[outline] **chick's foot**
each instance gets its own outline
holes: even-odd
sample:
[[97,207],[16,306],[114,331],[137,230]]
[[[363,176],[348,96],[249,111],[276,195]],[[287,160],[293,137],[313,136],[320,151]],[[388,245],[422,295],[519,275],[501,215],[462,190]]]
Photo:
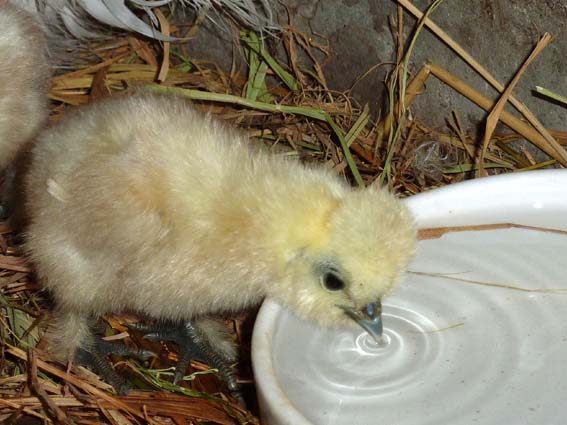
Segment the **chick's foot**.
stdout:
[[177,343],[179,352],[173,380],[173,384],[178,384],[183,378],[192,359],[198,360],[209,365],[218,370],[221,378],[227,386],[232,396],[244,405],[244,402],[240,387],[237,382],[235,371],[233,366],[237,359],[236,350],[227,337],[228,332],[220,322],[205,319],[192,321],[180,322],[161,321],[151,325],[139,323],[130,324],[129,327],[145,334],[144,338],[154,341],[165,341]]
[[119,395],[126,395],[131,388],[126,379],[116,372],[107,356],[112,355],[118,355],[124,357],[131,357],[145,361],[157,354],[150,351],[139,349],[131,349],[121,342],[104,340],[99,336],[93,335],[90,342],[87,346],[78,349],[75,355],[75,361],[79,364],[88,367],[100,375],[108,383],[113,386],[116,391]]

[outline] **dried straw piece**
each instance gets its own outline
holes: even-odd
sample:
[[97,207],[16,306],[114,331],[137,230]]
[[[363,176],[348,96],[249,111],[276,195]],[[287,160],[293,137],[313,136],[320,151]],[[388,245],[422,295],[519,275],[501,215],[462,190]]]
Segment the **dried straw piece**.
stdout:
[[26,265],[25,259],[19,257],[3,255],[0,255],[0,269],[2,269],[16,272],[31,273],[31,268]]
[[156,67],[158,66],[158,62],[154,53],[148,44],[148,43],[137,38],[133,37],[129,37],[128,40],[135,52],[137,54],[148,64]]
[[[133,391],[127,396],[115,397],[134,409],[140,409],[144,408],[147,414],[153,416],[167,416],[188,417],[200,420],[209,421],[224,425],[233,425],[234,421],[218,404],[207,400],[187,397],[182,395],[162,392],[147,392]],[[113,407],[104,401],[99,404],[104,408]]]
[[547,228],[543,227],[523,225],[512,223],[492,223],[494,224],[471,225],[465,226],[443,227],[419,229],[418,232],[418,240],[437,239],[448,233],[471,231],[479,231],[514,228],[528,230],[552,233],[567,235],[567,230]]
[[2,405],[9,407],[16,410],[16,412],[20,411],[25,413],[31,416],[39,418],[47,423],[51,422],[48,417],[37,412],[32,409],[27,407],[23,407],[22,405],[18,404],[18,399],[14,400],[10,400],[4,397],[0,397],[0,410]]
[[89,102],[95,101],[102,98],[106,97],[110,95],[110,91],[106,86],[106,82],[109,66],[99,69],[94,75],[91,86],[89,97]]
[[[156,81],[162,82],[166,80],[169,70],[170,41],[164,41],[163,44],[163,51],[162,53],[163,57],[159,73]],[[157,18],[159,22],[161,31],[166,37],[170,37],[170,26],[169,22],[165,16],[160,9],[155,9],[154,13]]]
[[35,350],[31,349],[28,351],[29,373],[30,384],[33,390],[37,395],[42,404],[47,407],[47,411],[53,415],[57,423],[66,425],[70,425],[73,423],[62,410],[51,398],[40,384],[37,375],[37,354]]
[[[103,400],[118,409],[122,410],[142,419],[145,419],[144,415],[140,412],[130,407],[115,397],[109,395],[103,391],[100,390],[68,373],[64,372],[53,366],[37,358],[37,367],[42,370],[55,376],[81,389],[86,392]],[[8,344],[5,344],[5,351],[13,356],[22,360],[27,360],[26,354],[21,350]]]
[[567,288],[529,288],[518,286],[513,284],[496,282],[488,282],[462,278],[447,274],[415,271],[408,271],[408,273],[419,276],[430,276],[443,279],[451,280],[464,283],[497,288],[514,290],[516,291],[530,293],[559,294],[567,294]]
[[[423,93],[427,81],[431,72],[431,67],[426,65],[422,67],[418,73],[408,85],[405,91],[406,94],[404,103],[406,108],[409,108],[416,95]],[[379,139],[388,138],[390,129],[392,126],[392,121],[394,118],[394,114],[390,113],[379,123],[377,132],[381,135]],[[401,107],[400,102],[396,102],[394,108],[397,111]]]
[[486,172],[484,168],[484,159],[488,145],[502,113],[504,108],[517,84],[528,67],[531,63],[551,41],[552,37],[549,33],[545,33],[529,56],[525,61],[509,84],[507,88],[503,91],[501,96],[487,118],[485,133],[478,162],[479,164],[479,172],[481,176],[485,176]]

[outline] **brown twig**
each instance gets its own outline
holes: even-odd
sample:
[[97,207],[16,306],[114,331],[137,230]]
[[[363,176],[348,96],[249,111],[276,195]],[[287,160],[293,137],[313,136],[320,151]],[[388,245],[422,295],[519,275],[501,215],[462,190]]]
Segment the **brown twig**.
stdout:
[[492,224],[472,225],[463,226],[445,227],[418,229],[418,240],[437,239],[448,233],[472,231],[481,231],[513,228],[527,230],[567,235],[567,230],[556,229],[510,223],[496,223]]
[[29,375],[30,385],[32,389],[36,394],[47,412],[52,415],[57,423],[68,425],[73,425],[74,423],[57,404],[55,404],[51,398],[42,387],[39,382],[37,375],[37,353],[33,348],[28,351],[28,357],[29,367],[28,371]]
[[[170,65],[169,57],[170,53],[170,42],[166,40],[163,44],[162,61],[160,66],[160,70],[156,81],[163,82],[167,79]],[[160,29],[163,35],[169,38],[170,32],[170,26],[169,22],[165,16],[160,9],[156,8],[154,12],[158,20],[160,25]]]
[[513,91],[530,64],[552,40],[550,33],[545,33],[543,37],[541,38],[532,52],[522,65],[512,80],[502,94],[494,107],[490,113],[487,119],[485,132],[481,150],[478,161],[479,165],[479,172],[480,176],[485,176],[486,172],[484,166],[484,159],[490,140],[499,120],[503,110],[506,104],[512,95]]

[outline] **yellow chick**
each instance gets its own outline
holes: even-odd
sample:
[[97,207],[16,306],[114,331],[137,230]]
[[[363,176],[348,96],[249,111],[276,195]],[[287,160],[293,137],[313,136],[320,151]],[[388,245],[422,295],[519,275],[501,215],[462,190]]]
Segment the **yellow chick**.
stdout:
[[8,2],[0,0],[0,64],[0,172],[6,172],[2,199],[11,196],[13,170],[5,171],[13,162],[23,146],[33,138],[46,121],[48,115],[47,96],[50,75],[47,57],[47,47],[43,33],[31,15]]
[[90,338],[89,318],[126,311],[137,312],[162,321],[182,322],[202,317],[238,311],[257,304],[267,296],[288,307],[300,317],[323,326],[341,326],[353,323],[344,310],[363,311],[395,287],[414,251],[415,227],[409,211],[391,194],[380,188],[354,189],[325,168],[312,168],[278,157],[251,144],[243,134],[194,109],[186,99],[141,92],[131,97],[114,98],[78,109],[39,137],[26,183],[30,220],[26,246],[37,272],[58,303],[58,313],[53,335],[57,350],[69,357]]

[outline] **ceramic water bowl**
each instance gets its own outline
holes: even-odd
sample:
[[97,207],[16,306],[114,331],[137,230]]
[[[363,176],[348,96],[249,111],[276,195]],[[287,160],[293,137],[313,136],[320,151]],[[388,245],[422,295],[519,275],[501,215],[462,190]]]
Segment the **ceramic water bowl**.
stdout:
[[[344,424],[448,425],[473,424],[565,424],[567,392],[567,234],[522,227],[447,233],[441,238],[421,241],[406,280],[396,292],[384,300],[384,328],[386,344],[378,347],[361,328],[325,330],[303,322],[274,302],[267,300],[262,307],[255,326],[252,346],[255,377],[264,423],[271,425]],[[513,174],[470,181],[421,194],[406,200],[421,228],[506,223],[567,230],[567,170]]]

